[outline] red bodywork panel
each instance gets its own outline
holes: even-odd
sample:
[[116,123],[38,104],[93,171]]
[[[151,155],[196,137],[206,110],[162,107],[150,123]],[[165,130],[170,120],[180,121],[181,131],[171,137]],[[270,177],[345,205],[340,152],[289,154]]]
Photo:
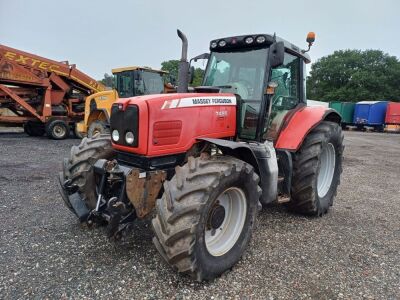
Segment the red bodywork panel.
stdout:
[[281,130],[278,138],[275,144],[275,149],[283,149],[291,151],[297,151],[307,134],[324,119],[330,113],[336,114],[333,110],[322,106],[318,106],[310,107],[304,106],[295,112],[286,119]]
[[390,102],[389,101],[387,108],[385,120],[386,125],[387,124],[400,125],[400,103]]
[[129,105],[137,105],[139,110],[139,138],[138,147],[131,147],[120,145],[113,143],[113,147],[119,150],[147,156],[150,157],[182,153],[188,151],[196,142],[198,138],[221,138],[234,137],[236,133],[236,97],[232,94],[212,93],[208,94],[194,93],[186,93],[182,94],[166,94],[141,96],[123,99],[119,99],[117,103],[123,103],[124,110]]

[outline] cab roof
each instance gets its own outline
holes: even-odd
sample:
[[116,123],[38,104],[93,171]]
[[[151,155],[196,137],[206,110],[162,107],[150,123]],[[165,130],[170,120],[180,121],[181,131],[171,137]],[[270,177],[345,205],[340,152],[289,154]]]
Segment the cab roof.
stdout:
[[166,71],[155,69],[154,69],[147,67],[135,66],[132,66],[128,67],[124,67],[112,69],[112,73],[114,74],[119,73],[126,71],[132,71],[139,70],[151,72],[163,74],[168,74],[168,72]]
[[[274,35],[266,34],[247,34],[249,35],[234,36],[223,38],[215,39],[210,42],[210,50],[216,52],[224,52],[230,50],[250,48],[264,48],[270,45],[275,42],[283,42],[286,50],[304,59],[306,63],[310,63],[311,59],[308,53],[304,53],[302,49],[284,39]],[[253,37],[253,42],[248,45],[245,41],[248,37]],[[260,37],[264,37],[264,42],[258,43],[256,39]],[[226,43],[226,45],[221,47],[219,44],[223,39]],[[216,43],[217,47],[212,47],[213,43]]]

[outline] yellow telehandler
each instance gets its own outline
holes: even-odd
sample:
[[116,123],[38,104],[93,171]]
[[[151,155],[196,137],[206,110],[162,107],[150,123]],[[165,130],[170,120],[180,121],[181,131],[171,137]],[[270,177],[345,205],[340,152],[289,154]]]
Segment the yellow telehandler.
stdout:
[[91,137],[97,133],[109,133],[108,127],[112,104],[119,98],[127,98],[142,95],[168,93],[173,93],[177,91],[172,84],[165,79],[168,72],[144,67],[132,66],[134,67],[127,67],[112,69],[112,73],[114,76],[114,89],[96,93],[87,97],[85,101],[85,109],[84,120],[78,123],[76,127],[76,135],[81,138],[85,136]]

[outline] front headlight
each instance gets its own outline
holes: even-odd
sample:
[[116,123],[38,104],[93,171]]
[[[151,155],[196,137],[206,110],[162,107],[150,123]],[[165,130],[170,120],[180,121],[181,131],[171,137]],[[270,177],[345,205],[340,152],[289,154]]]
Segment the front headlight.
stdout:
[[125,135],[125,140],[127,144],[133,144],[135,140],[134,135],[132,132],[128,131]]
[[112,137],[113,141],[117,142],[118,141],[120,137],[119,138],[119,134],[118,130],[113,130],[112,133]]

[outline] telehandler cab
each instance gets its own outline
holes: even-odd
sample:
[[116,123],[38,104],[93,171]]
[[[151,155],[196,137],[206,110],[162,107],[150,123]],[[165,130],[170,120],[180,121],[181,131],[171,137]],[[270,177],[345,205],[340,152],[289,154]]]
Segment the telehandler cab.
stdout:
[[[293,212],[316,216],[324,215],[333,203],[342,170],[343,136],[340,125],[340,116],[333,110],[323,107],[307,107],[305,93],[305,64],[311,62],[307,52],[274,35],[258,34],[215,39],[210,42],[211,54],[201,56],[208,59],[203,85],[188,94],[189,66],[187,59],[187,38],[178,29],[178,34],[183,43],[178,80],[178,93],[153,95],[119,99],[113,106],[110,121],[111,136],[101,135],[83,139],[80,145],[72,147],[70,158],[64,160],[63,170],[60,174],[60,192],[67,206],[82,222],[108,224],[110,237],[119,238],[124,229],[136,219],[153,215],[154,244],[163,258],[178,271],[187,274],[200,281],[214,278],[232,267],[240,258],[249,242],[256,216],[262,205],[273,203],[283,203]],[[307,41],[312,44],[315,36],[309,34]]]
[[114,76],[114,89],[102,91],[88,96],[85,100],[84,120],[76,124],[76,135],[81,138],[85,136],[91,137],[97,133],[109,133],[109,123],[112,105],[119,98],[126,98],[143,95],[166,93],[174,93],[176,90],[173,85],[164,79],[169,72],[143,67],[134,66],[132,67],[127,67],[111,69]]

